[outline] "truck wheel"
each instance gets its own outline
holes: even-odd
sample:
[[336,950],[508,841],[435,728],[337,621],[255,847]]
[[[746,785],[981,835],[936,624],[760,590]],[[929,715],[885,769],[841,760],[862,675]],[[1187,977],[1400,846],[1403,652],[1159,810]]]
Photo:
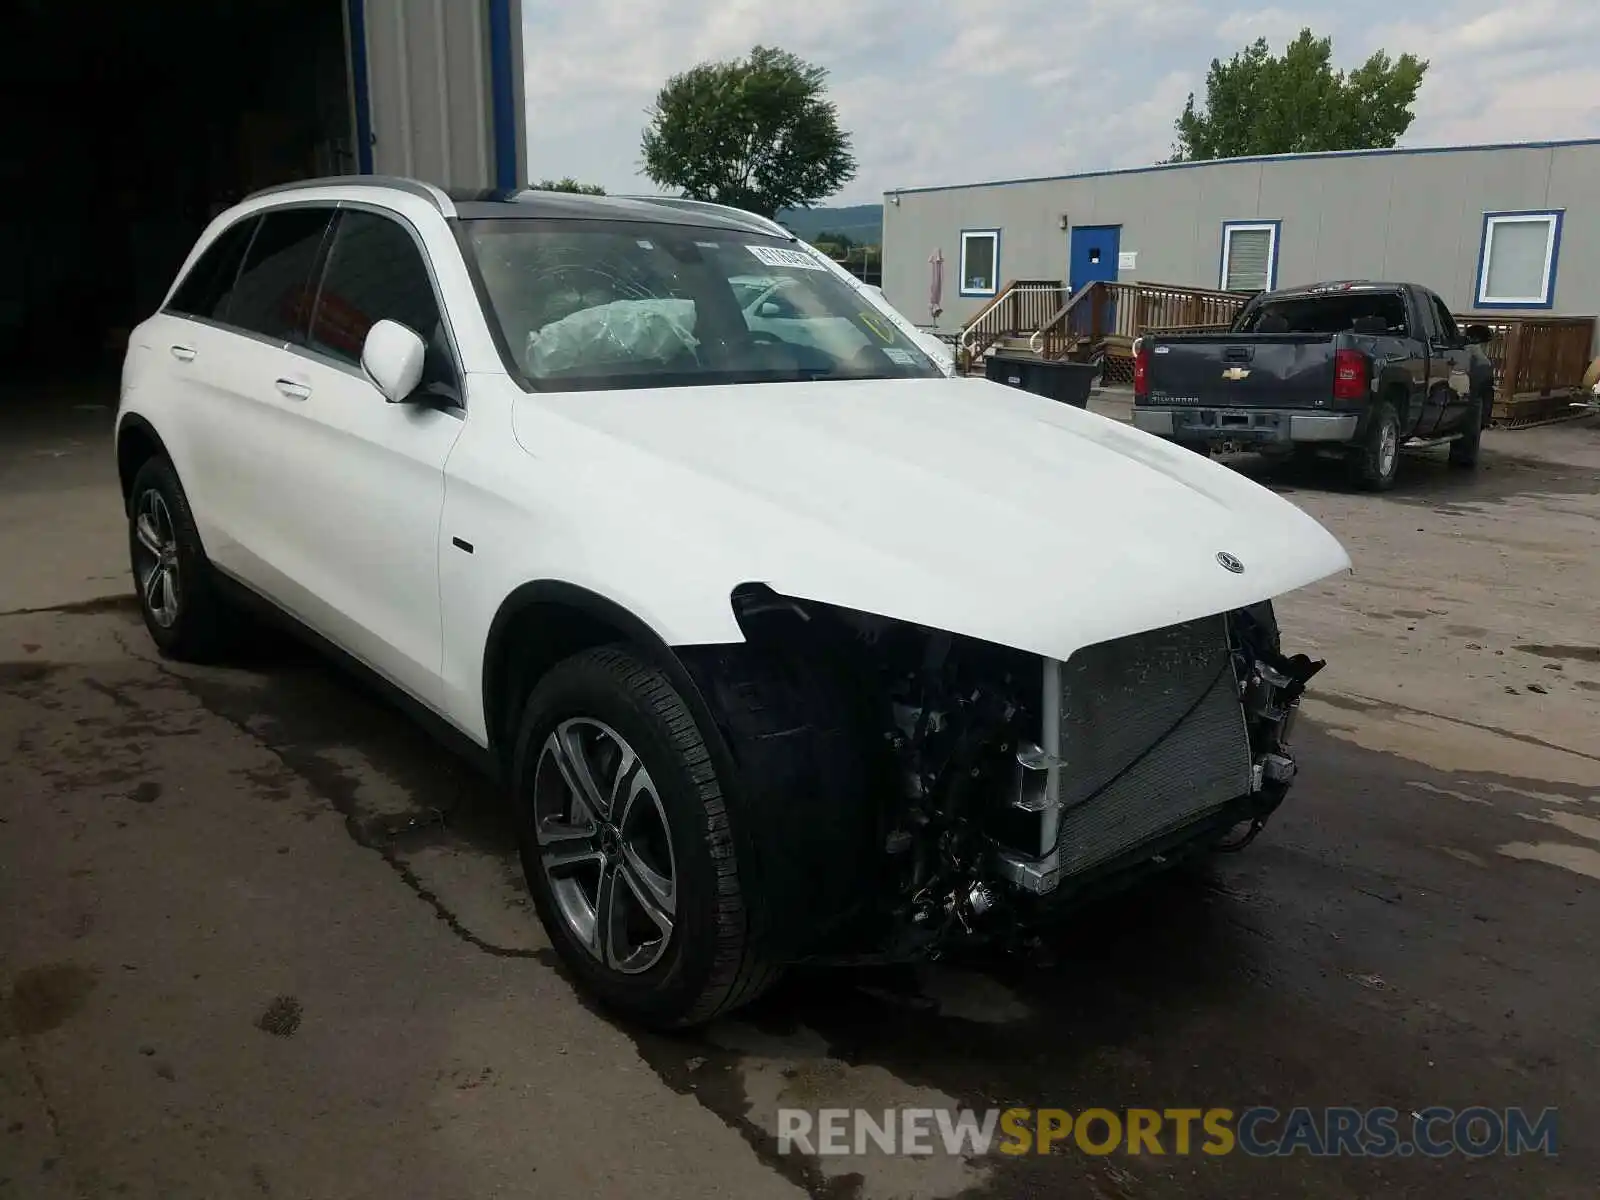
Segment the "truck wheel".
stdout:
[[1375,491],[1384,491],[1393,487],[1398,473],[1400,436],[1399,419],[1393,404],[1386,400],[1380,400],[1374,406],[1366,435],[1362,442],[1350,452],[1349,465],[1352,477],[1359,486]]
[[1472,398],[1461,437],[1450,443],[1448,454],[1450,464],[1457,467],[1474,468],[1478,462],[1483,424],[1483,399],[1481,395]]
[[729,804],[704,736],[667,675],[623,646],[584,650],[554,667],[535,687],[524,709],[514,753],[510,789],[524,870],[538,912],[558,955],[579,984],[612,1010],[652,1027],[669,1028],[696,1025],[755,998],[776,978],[749,919],[746,891],[756,885],[751,864],[738,861],[732,823],[741,817]]

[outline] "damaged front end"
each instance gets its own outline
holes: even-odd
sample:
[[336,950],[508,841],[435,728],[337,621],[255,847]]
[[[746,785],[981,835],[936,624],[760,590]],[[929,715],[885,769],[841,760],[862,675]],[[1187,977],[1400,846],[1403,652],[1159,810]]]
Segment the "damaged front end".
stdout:
[[1270,602],[1086,647],[1063,662],[897,621],[777,595],[763,586],[746,586],[734,595],[735,612],[752,644],[776,647],[840,683],[873,785],[867,832],[871,851],[851,860],[853,870],[864,867],[859,906],[826,947],[811,947],[809,959],[900,960],[935,957],[954,945],[981,940],[1021,948],[1061,909],[1196,850],[1243,848],[1282,801],[1297,770],[1288,743],[1301,693],[1322,662],[1282,655]]

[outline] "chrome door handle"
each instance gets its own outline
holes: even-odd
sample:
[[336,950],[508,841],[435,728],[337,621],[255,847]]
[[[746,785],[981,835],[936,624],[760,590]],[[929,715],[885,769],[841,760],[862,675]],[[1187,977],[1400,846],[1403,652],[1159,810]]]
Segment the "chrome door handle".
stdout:
[[308,399],[313,389],[308,385],[284,378],[279,378],[275,384],[276,388],[285,396],[292,399],[301,400]]
[[189,362],[194,360],[196,356],[196,351],[189,347],[181,345],[171,345],[170,350],[173,357],[183,362]]

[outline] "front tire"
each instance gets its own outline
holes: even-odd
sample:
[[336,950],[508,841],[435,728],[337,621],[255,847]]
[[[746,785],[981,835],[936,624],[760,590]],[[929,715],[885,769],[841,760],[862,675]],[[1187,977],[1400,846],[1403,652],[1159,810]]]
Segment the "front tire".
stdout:
[[1371,491],[1386,491],[1393,487],[1397,477],[1400,457],[1400,427],[1398,415],[1393,404],[1386,400],[1379,400],[1373,409],[1365,438],[1350,452],[1349,465],[1352,478],[1360,486]]
[[180,661],[210,662],[223,650],[227,625],[222,605],[215,592],[211,567],[204,552],[184,490],[170,461],[157,455],[146,461],[135,474],[128,507],[130,555],[136,593],[147,629],[161,654]]
[[556,666],[537,684],[523,711],[513,758],[511,790],[523,867],[538,913],[562,962],[584,988],[614,1011],[652,1027],[677,1028],[699,1024],[755,998],[775,980],[745,905],[748,869],[736,856],[730,806],[705,738],[683,699],[665,673],[622,646],[584,650]]

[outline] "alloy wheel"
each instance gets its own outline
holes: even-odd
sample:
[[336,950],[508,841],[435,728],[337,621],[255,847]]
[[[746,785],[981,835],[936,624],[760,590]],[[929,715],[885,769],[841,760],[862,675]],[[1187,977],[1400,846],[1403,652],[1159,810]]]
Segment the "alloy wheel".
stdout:
[[159,491],[152,489],[143,493],[137,505],[134,530],[135,537],[134,570],[142,601],[151,618],[162,628],[171,628],[178,619],[180,599],[178,549],[175,529],[165,500]]
[[660,962],[672,938],[676,911],[676,864],[666,812],[654,782],[636,751],[610,726],[588,717],[563,720],[545,739],[532,779],[532,817],[540,864],[565,927],[591,956],[608,968],[630,975],[645,972]]
[[1382,476],[1386,477],[1393,471],[1398,453],[1398,429],[1393,423],[1386,423],[1381,431],[1379,450],[1379,471]]

